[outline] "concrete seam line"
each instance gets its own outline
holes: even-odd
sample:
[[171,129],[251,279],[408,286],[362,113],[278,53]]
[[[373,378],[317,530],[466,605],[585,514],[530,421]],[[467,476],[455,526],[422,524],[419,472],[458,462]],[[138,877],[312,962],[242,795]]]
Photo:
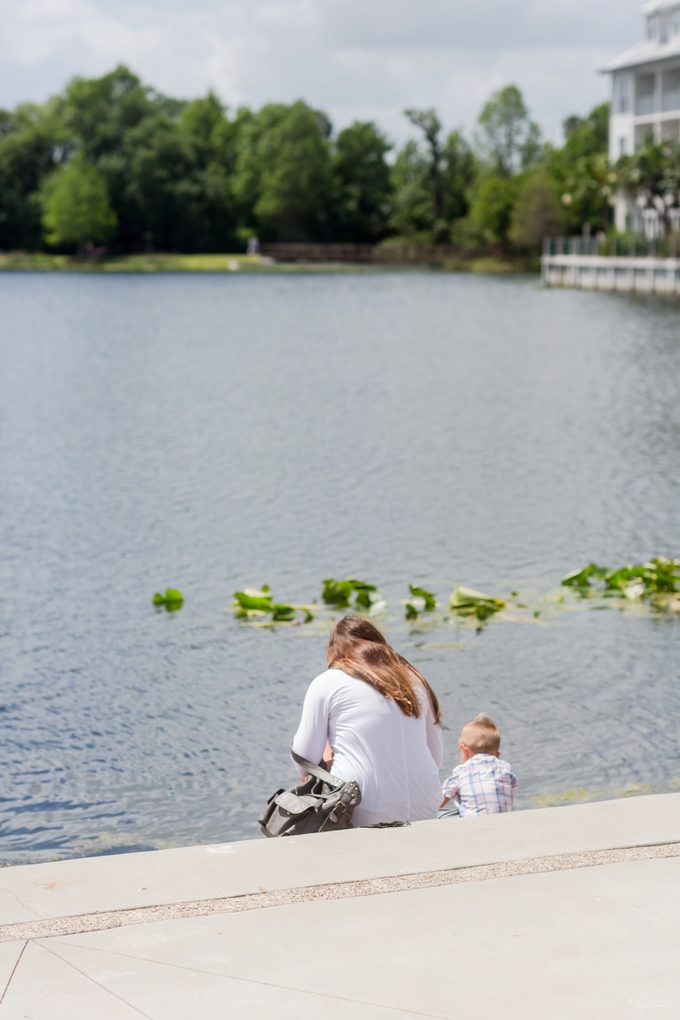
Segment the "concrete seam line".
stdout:
[[5,997],[16,972],[25,950],[28,942],[24,942],[18,955],[11,972],[0,997],[0,1005],[1,1005]]
[[565,870],[632,861],[680,857],[680,842],[586,852],[569,853],[482,865],[467,866],[436,871],[244,894],[227,897],[123,909],[9,924],[0,926],[0,942],[64,936],[158,921],[232,913],[319,900],[330,900],[438,887],[456,884]]
[[131,1003],[123,998],[111,989],[107,987],[77,966],[71,961],[66,959],[56,952],[50,946],[37,944],[44,950],[69,967],[74,970],[88,981],[92,983],[102,990],[108,996],[112,996],[119,1001],[147,1020],[153,1020],[153,1018]]

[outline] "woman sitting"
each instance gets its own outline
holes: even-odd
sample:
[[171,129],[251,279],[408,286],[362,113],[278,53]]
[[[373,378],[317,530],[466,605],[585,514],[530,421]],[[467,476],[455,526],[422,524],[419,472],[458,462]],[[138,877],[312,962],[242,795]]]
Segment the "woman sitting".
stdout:
[[293,742],[293,751],[313,762],[320,762],[324,754],[334,776],[346,780],[357,780],[363,798],[353,814],[353,826],[399,821],[413,821],[436,818],[441,796],[439,773],[443,752],[439,705],[436,696],[423,676],[390,646],[376,626],[364,618],[349,616],[339,621],[330,636],[328,647],[328,670],[313,679],[305,697],[301,721]]

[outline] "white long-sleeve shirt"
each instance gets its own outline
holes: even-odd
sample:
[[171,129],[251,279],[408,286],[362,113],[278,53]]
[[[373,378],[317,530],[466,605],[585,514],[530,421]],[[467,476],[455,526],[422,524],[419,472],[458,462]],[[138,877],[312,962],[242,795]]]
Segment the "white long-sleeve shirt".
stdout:
[[332,773],[339,778],[358,782],[363,800],[353,813],[353,826],[395,821],[415,821],[435,818],[442,798],[439,774],[443,756],[441,727],[436,724],[427,692],[416,682],[423,709],[419,718],[406,716],[395,702],[385,697],[372,686],[337,669],[329,669],[315,678],[308,689],[304,702],[301,721],[293,742],[295,752],[316,763],[321,761],[327,739],[334,753]]

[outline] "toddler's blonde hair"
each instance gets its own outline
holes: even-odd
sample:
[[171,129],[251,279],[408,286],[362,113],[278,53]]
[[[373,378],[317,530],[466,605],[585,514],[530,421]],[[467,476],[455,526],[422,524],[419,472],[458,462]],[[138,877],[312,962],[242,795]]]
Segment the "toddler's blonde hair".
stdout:
[[500,749],[500,742],[501,736],[499,728],[492,718],[484,713],[480,713],[470,722],[464,725],[460,732],[459,742],[466,744],[474,754],[484,753],[491,754],[497,754]]

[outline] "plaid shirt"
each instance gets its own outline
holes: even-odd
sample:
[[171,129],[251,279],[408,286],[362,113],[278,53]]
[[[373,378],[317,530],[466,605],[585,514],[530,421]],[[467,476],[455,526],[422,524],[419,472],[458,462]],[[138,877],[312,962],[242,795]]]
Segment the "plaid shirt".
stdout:
[[466,762],[454,768],[452,774],[443,784],[442,791],[444,796],[453,800],[458,804],[461,817],[499,813],[511,811],[513,806],[513,795],[518,786],[518,782],[510,765],[490,754],[482,753],[475,755]]

